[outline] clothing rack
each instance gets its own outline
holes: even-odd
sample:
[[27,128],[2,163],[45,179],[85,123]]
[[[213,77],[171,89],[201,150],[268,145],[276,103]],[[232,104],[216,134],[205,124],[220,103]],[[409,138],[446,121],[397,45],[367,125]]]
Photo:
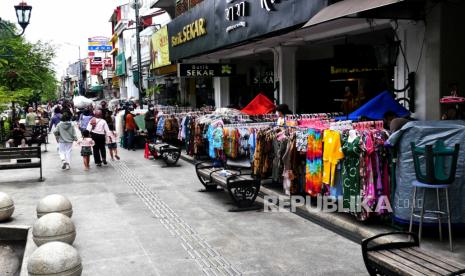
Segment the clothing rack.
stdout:
[[245,123],[231,124],[227,124],[222,127],[226,128],[230,128],[234,127],[238,128],[243,127],[267,127],[272,126],[273,123],[271,122],[262,122],[258,123]]

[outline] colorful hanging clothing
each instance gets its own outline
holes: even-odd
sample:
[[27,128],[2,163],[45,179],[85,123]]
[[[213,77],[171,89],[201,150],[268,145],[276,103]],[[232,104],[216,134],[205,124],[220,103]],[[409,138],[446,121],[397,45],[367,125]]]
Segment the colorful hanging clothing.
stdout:
[[[360,196],[361,192],[360,181],[360,163],[362,151],[360,140],[360,136],[357,136],[353,141],[349,142],[348,138],[345,139],[342,149],[345,156],[343,163],[343,208],[349,208],[352,206],[350,204],[351,200],[357,200]],[[358,201],[354,201],[355,204]]]
[[340,133],[338,131],[330,130],[324,130],[324,137],[323,141],[324,145],[323,160],[323,183],[333,186],[334,182],[336,167],[338,163],[344,156],[342,149]]
[[306,192],[312,196],[315,196],[321,193],[322,181],[323,164],[322,160],[323,152],[323,139],[321,130],[309,129],[308,134],[307,154],[306,171]]

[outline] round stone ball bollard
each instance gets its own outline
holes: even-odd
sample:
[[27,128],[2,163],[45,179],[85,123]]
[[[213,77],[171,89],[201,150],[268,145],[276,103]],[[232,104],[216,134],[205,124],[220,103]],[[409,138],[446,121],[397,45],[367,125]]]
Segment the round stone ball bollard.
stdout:
[[76,249],[66,243],[60,242],[52,242],[45,244],[37,249],[30,255],[27,266],[29,276],[54,276],[58,275],[75,276],[80,276],[82,273],[82,264],[81,259]]
[[37,217],[39,218],[46,214],[51,213],[61,213],[71,218],[73,213],[72,206],[71,202],[65,197],[61,195],[56,194],[52,194],[47,196],[40,200],[38,204],[36,209],[37,213]]
[[14,203],[10,196],[8,194],[1,192],[0,193],[0,222],[8,220],[12,215],[14,211]]
[[51,213],[45,215],[40,218],[34,223],[32,231],[33,239],[37,246],[40,246],[49,242],[60,241],[71,245],[74,241],[76,236],[75,226],[70,218],[60,213]]

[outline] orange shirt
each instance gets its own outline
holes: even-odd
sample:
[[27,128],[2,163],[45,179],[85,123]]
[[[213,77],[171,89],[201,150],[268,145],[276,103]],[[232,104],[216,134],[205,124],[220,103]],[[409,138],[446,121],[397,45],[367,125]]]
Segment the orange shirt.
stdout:
[[136,130],[137,127],[136,126],[135,119],[134,121],[134,116],[132,114],[128,114],[126,117],[125,128],[128,130]]

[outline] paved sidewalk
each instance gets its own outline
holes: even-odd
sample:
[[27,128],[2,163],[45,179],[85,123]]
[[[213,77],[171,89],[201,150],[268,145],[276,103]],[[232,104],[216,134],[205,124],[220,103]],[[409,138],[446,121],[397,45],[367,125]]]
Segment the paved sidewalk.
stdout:
[[0,171],[0,191],[11,194],[16,205],[13,221],[7,224],[32,225],[35,220],[35,204],[44,196],[54,193],[66,195],[72,201],[74,209],[73,219],[77,229],[77,237],[74,244],[83,259],[84,275],[283,275],[366,275],[359,245],[293,214],[287,213],[264,213],[260,211],[233,213],[227,211],[231,206],[227,193],[198,193],[201,186],[195,175],[194,168],[188,162],[180,161],[180,167],[162,168],[165,163],[143,159],[143,151],[131,152],[121,150],[122,161],[100,168],[93,167],[89,172],[83,171],[78,149],[74,147],[71,171],[61,171],[59,159],[54,145],[49,145],[49,152],[44,154],[44,182],[37,182],[38,170]]

